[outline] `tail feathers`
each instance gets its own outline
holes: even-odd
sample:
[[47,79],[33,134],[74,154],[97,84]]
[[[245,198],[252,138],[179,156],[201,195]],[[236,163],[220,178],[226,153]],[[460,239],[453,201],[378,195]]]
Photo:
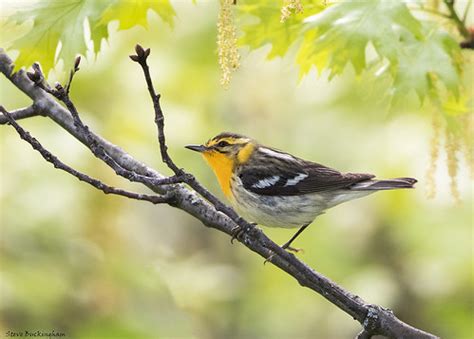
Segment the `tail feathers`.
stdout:
[[418,181],[413,178],[394,178],[396,179],[378,180],[369,180],[360,182],[355,184],[350,187],[351,190],[358,191],[388,190],[395,189],[410,188],[414,188],[414,184]]

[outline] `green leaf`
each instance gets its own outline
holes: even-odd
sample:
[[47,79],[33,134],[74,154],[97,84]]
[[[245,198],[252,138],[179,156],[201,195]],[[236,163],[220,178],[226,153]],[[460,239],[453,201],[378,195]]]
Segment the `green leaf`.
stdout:
[[239,42],[240,45],[247,45],[254,49],[258,48],[266,44],[271,44],[272,48],[268,55],[269,59],[279,56],[283,56],[289,48],[300,36],[303,28],[302,23],[305,17],[319,12],[324,9],[322,1],[303,1],[303,13],[293,13],[283,24],[280,20],[281,14],[281,3],[274,0],[265,0],[257,3],[253,2],[239,2],[238,9],[241,19],[250,15],[254,18],[253,23],[246,23],[242,21],[239,25],[244,33]]
[[93,41],[94,49],[94,53],[97,55],[100,50],[102,40],[107,40],[109,36],[108,29],[108,23],[100,23],[96,20],[89,18],[89,24],[90,28],[91,40]]
[[317,55],[327,56],[326,64],[320,63],[315,64],[320,71],[327,67],[331,70],[331,77],[342,73],[348,63],[352,64],[358,75],[367,67],[366,50],[369,43],[373,45],[379,57],[386,58],[391,61],[393,68],[396,66],[399,35],[406,31],[416,37],[421,37],[421,25],[411,14],[405,4],[399,1],[369,0],[365,1],[354,1],[338,3],[322,12],[306,19],[306,30],[316,30],[317,36],[314,40],[305,39],[302,46],[306,51],[310,48],[304,45],[312,44],[313,55],[308,55],[309,59],[299,58],[299,63],[303,70],[308,70],[307,62],[321,59]]
[[46,74],[61,58],[64,62],[66,69],[72,68],[76,54],[86,55],[87,48],[84,33],[84,24],[89,23],[91,38],[94,43],[94,52],[97,53],[100,49],[101,40],[108,38],[108,23],[113,20],[118,20],[120,24],[120,29],[127,29],[137,25],[147,26],[147,15],[148,9],[154,10],[167,23],[172,26],[175,13],[168,0],[149,1],[135,0],[96,1],[92,0],[71,0],[67,1],[47,0],[38,3],[12,17],[10,21],[18,24],[33,21],[32,29],[20,38],[12,42],[10,48],[19,50],[19,55],[15,63],[15,71],[22,67],[29,66],[34,62],[40,62]]
[[[24,66],[29,66],[34,62],[39,61],[43,68],[43,70],[47,73],[59,59],[63,59],[65,63],[65,68],[72,68],[76,54],[85,54],[87,49],[84,36],[84,25],[85,21],[88,16],[97,17],[108,4],[103,1],[89,1],[85,0],[65,1],[58,1],[50,0],[40,2],[30,9],[21,12],[13,17],[12,20],[20,24],[28,20],[34,19],[32,30],[19,39],[13,42],[11,48],[19,50],[19,55],[15,62],[15,71]],[[56,58],[56,52],[59,42],[61,42],[61,48]]]
[[19,25],[12,21],[8,20],[4,17],[0,17],[0,46],[5,49],[9,49],[13,42],[22,36],[26,33],[31,30],[31,23],[25,22],[23,24]]
[[147,13],[149,9],[154,10],[161,18],[164,21],[173,28],[175,12],[173,8],[170,4],[169,0],[159,0],[149,1],[143,0],[133,1],[121,0],[108,8],[104,13],[98,25],[104,25],[111,21],[118,20],[119,22],[119,29],[128,29],[137,25],[140,25],[148,29]]
[[436,85],[441,82],[448,91],[457,98],[459,94],[461,68],[460,70],[461,51],[457,42],[447,33],[432,26],[426,24],[424,28],[424,38],[419,40],[409,36],[404,36],[403,48],[398,51],[398,69],[394,76],[394,98],[396,102],[402,100],[405,94],[414,89],[421,102],[429,93],[433,96],[439,96],[440,92]]
[[[329,79],[344,72],[348,64],[352,65],[357,75],[365,72],[379,79],[382,74],[388,75],[388,79],[392,82],[393,105],[413,90],[421,101],[429,94],[431,99],[437,96],[444,100],[449,95],[459,96],[461,65],[461,54],[459,46],[453,38],[438,27],[416,19],[403,1],[393,0],[367,0],[363,1],[341,1],[321,11],[322,7],[319,3],[304,4],[304,13],[291,16],[287,23],[280,23],[280,4],[266,1],[261,5],[242,5],[242,12],[258,18],[257,22],[242,25],[244,34],[240,41],[252,48],[257,48],[269,43],[273,44],[268,58],[285,55],[292,44],[298,46],[296,61],[300,68],[300,77],[305,76],[314,66],[320,72],[329,70]],[[438,84],[442,84],[448,93],[443,92]]]
[[313,66],[316,66],[317,69],[321,70],[327,65],[329,56],[328,52],[326,51],[323,52],[316,49],[316,45],[313,43],[317,36],[317,32],[314,30],[306,32],[306,33],[302,44],[297,55],[296,60],[300,67],[300,78],[306,74],[310,71]]

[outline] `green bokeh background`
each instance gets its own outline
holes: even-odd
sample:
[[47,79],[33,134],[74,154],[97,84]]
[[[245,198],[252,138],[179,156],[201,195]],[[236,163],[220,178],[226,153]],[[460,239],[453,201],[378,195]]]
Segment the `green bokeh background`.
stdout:
[[[312,267],[366,300],[392,309],[400,319],[445,338],[469,338],[473,337],[472,184],[462,159],[458,181],[463,201],[457,205],[451,196],[444,155],[436,172],[438,196],[430,201],[426,196],[426,170],[429,164],[430,114],[413,107],[388,114],[385,92],[370,79],[356,77],[350,68],[340,77],[328,83],[325,73],[319,77],[312,73],[300,82],[291,52],[285,59],[264,60],[268,47],[252,52],[242,48],[242,63],[227,92],[220,85],[215,43],[217,8],[213,2],[189,4],[177,3],[177,18],[173,31],[151,12],[149,30],[139,27],[112,35],[97,58],[84,59],[72,90],[72,97],[84,119],[92,129],[147,164],[167,174],[171,173],[160,161],[151,105],[140,68],[128,58],[137,42],[152,49],[150,64],[156,87],[161,91],[170,155],[214,193],[223,197],[212,173],[199,156],[183,148],[185,144],[202,142],[222,131],[232,131],[255,137],[261,142],[345,171],[376,173],[380,177],[412,176],[420,179],[416,190],[384,192],[336,207],[318,219],[294,245],[306,249],[300,257]],[[228,236],[207,228],[181,210],[106,195],[51,167],[7,126],[1,126],[0,187],[0,338],[10,331],[55,330],[73,338],[351,338],[360,330],[359,324],[320,296],[298,285],[296,281],[238,244],[231,245]],[[109,184],[145,192],[143,187],[124,181],[91,155],[86,148],[46,118],[36,117],[20,123],[66,163]],[[0,103],[10,110],[29,105],[31,101],[0,76]],[[287,240],[294,231],[264,228],[265,233],[280,244]]]

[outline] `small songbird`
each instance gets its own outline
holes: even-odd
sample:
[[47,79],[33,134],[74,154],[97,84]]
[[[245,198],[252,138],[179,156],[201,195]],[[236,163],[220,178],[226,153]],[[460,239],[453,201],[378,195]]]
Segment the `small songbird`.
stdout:
[[290,246],[296,238],[315,218],[326,210],[341,203],[368,195],[377,191],[406,188],[412,188],[417,181],[413,178],[400,178],[384,180],[375,180],[373,174],[357,173],[341,173],[336,170],[311,161],[304,160],[276,149],[264,146],[252,139],[238,134],[224,132],[207,141],[204,145],[187,145],[186,148],[201,153],[214,172],[225,195],[237,211],[250,222],[266,226],[288,228],[300,227],[293,237],[281,247],[287,250],[296,251],[299,250]]

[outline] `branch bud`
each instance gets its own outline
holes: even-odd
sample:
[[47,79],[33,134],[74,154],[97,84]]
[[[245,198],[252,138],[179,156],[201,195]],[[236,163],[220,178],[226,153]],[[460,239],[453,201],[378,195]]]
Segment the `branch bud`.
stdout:
[[41,67],[39,63],[35,62],[36,63],[33,63],[32,67],[35,73],[37,73],[41,76],[43,73]]
[[129,56],[131,59],[132,60],[139,63],[145,63],[147,58],[150,54],[150,48],[148,48],[145,50],[140,44],[136,44],[135,48],[136,54],[137,55],[131,55]]
[[136,52],[138,57],[141,58],[143,58],[145,56],[145,52],[142,46],[138,44],[136,44],[135,49]]
[[33,72],[26,72],[27,77],[33,82],[36,83],[40,80],[40,78],[38,74],[39,73]]
[[74,70],[76,73],[79,69],[79,66],[81,61],[81,57],[80,55],[76,57],[74,66]]
[[64,90],[63,86],[58,82],[56,82],[55,85],[55,89],[59,92],[63,92]]

